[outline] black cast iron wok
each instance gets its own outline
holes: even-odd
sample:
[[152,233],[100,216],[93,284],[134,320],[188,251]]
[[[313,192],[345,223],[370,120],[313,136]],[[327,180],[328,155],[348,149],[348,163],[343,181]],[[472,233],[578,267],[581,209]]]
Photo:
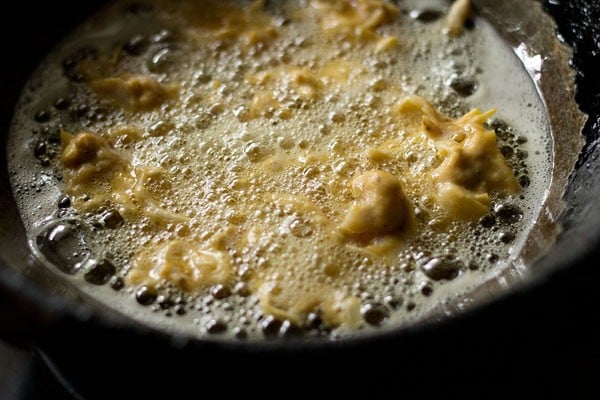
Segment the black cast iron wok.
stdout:
[[[573,67],[577,70],[577,103],[589,117],[584,129],[586,143],[568,187],[566,195],[567,207],[561,218],[564,231],[550,251],[538,264],[541,272],[500,299],[441,323],[356,340],[305,345],[300,343],[228,344],[181,339],[125,323],[101,308],[79,300],[77,293],[51,275],[25,274],[18,268],[29,256],[24,233],[10,190],[4,150],[0,151],[0,336],[20,345],[37,347],[87,398],[120,398],[128,394],[139,396],[144,393],[153,397],[179,389],[192,390],[199,395],[223,379],[230,379],[231,383],[219,387],[220,393],[277,394],[285,396],[287,392],[274,392],[275,384],[287,383],[292,394],[316,395],[316,383],[323,383],[327,393],[353,392],[355,387],[404,389],[419,387],[424,393],[450,390],[462,381],[478,389],[477,382],[515,382],[541,376],[561,379],[544,379],[544,386],[559,384],[573,371],[581,378],[600,372],[600,300],[598,260],[600,252],[600,88],[594,76],[600,66],[600,3],[596,0],[546,0],[543,5],[552,14],[565,41],[574,47]],[[24,83],[35,66],[56,42],[103,2],[91,1],[76,5],[66,2],[23,2],[12,4],[10,15],[5,9],[2,39],[1,147],[4,148],[12,111]]]

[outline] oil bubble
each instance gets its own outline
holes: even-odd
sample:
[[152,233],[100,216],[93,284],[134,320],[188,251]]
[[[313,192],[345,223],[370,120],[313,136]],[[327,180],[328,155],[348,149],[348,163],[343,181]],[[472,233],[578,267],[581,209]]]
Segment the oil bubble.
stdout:
[[81,269],[85,271],[84,274],[84,279],[89,283],[96,285],[103,285],[107,283],[116,272],[116,267],[110,260],[106,259],[101,260],[97,260],[90,258],[84,262]]
[[47,261],[62,271],[69,274],[74,274],[81,267],[81,263],[89,257],[90,251],[87,242],[87,236],[91,233],[83,224],[76,220],[65,220],[53,221],[46,225],[36,237],[33,244],[38,253]]
[[157,298],[157,294],[152,290],[146,286],[142,286],[136,291],[135,296],[136,299],[139,304],[146,306],[148,306],[154,303]]
[[451,280],[456,278],[464,267],[462,261],[456,257],[452,256],[444,256],[440,257],[431,257],[421,264],[421,269],[425,275],[435,281],[446,280]]
[[368,303],[361,307],[361,313],[365,321],[369,324],[373,326],[380,326],[389,316],[389,311],[384,305],[377,303]]

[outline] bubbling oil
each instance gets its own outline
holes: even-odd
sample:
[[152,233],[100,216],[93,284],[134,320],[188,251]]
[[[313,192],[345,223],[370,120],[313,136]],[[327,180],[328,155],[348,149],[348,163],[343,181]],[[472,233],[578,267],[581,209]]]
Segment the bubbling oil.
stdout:
[[[132,12],[130,7],[114,6],[84,24],[52,52],[29,81],[13,120],[8,151],[13,189],[34,253],[46,267],[64,274],[84,292],[128,316],[168,331],[236,340],[311,337],[334,339],[372,330],[411,324],[433,316],[442,304],[455,301],[507,266],[521,249],[544,200],[552,169],[551,140],[544,107],[529,76],[510,48],[484,19],[474,18],[474,26],[456,39],[441,34],[445,2],[403,1],[396,22],[379,28],[378,34],[398,37],[398,47],[377,56],[363,44],[355,48],[350,39],[322,40],[316,22],[297,18],[303,2],[287,1],[267,6],[278,33],[276,40],[249,48],[190,38],[178,18],[164,18],[163,12],[148,6]],[[313,223],[288,207],[260,205],[267,188],[277,187],[280,192],[309,195],[331,220],[340,217],[334,201],[352,199],[348,186],[339,186],[336,200],[323,182],[349,180],[361,169],[355,155],[398,134],[401,129],[389,119],[389,106],[414,93],[429,99],[441,110],[455,118],[473,107],[499,109],[497,116],[488,124],[496,133],[500,149],[523,189],[518,196],[493,197],[490,211],[476,223],[424,230],[407,242],[391,263],[330,246]],[[131,223],[111,207],[91,212],[78,211],[64,192],[60,132],[105,132],[116,127],[133,124],[143,126],[148,138],[122,147],[132,153],[132,165],[149,165],[165,170],[171,184],[164,191],[160,206],[190,218],[190,228],[173,224],[158,232],[141,220]],[[153,287],[126,284],[136,249],[187,235],[187,229],[214,233],[224,225],[251,224],[281,227],[258,250],[231,252],[236,276],[234,284],[216,284],[202,290],[186,291],[167,283]],[[291,279],[312,281],[310,265],[329,258],[346,260],[352,273],[331,281],[359,300],[363,329],[350,330],[325,324],[317,312],[308,313],[304,326],[264,313],[247,277],[271,263],[290,265]],[[151,74],[164,82],[179,82],[179,102],[145,113],[129,113],[102,101],[89,90],[86,73],[81,67],[107,54],[118,61],[118,70],[132,74]],[[321,69],[334,88],[313,101],[286,94],[285,84],[272,89],[283,108],[269,107],[257,117],[251,117],[253,85],[248,76],[257,76],[266,71],[285,71],[280,65],[296,65],[311,71]],[[296,163],[283,175],[254,168],[274,156],[301,158],[311,153],[333,153],[330,163]],[[435,162],[416,150],[405,164],[389,164],[392,169]],[[345,79],[327,71],[327,66],[343,59]],[[414,215],[427,221],[427,213],[416,198]],[[336,87],[335,80],[349,79],[349,84]]]

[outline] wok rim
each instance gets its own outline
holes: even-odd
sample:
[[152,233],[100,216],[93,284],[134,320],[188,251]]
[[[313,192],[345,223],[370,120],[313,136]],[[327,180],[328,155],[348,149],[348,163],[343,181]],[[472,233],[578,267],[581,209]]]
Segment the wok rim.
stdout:
[[[168,333],[148,325],[137,323],[132,325],[101,310],[95,309],[86,304],[72,302],[67,299],[46,293],[34,283],[28,281],[0,259],[0,285],[7,291],[38,307],[55,322],[62,323],[67,319],[69,325],[74,322],[83,323],[90,328],[96,326],[134,335],[151,335],[171,347],[200,347],[210,346],[230,348],[236,351],[252,353],[265,351],[286,353],[301,351],[312,351],[326,349],[345,349],[368,344],[374,340],[381,341],[397,340],[402,337],[418,335],[424,332],[432,332],[442,326],[457,324],[462,320],[481,312],[493,304],[498,304],[520,293],[528,292],[543,285],[548,281],[556,278],[567,268],[574,268],[593,253],[600,245],[600,223],[595,231],[587,232],[587,236],[580,241],[578,250],[562,254],[559,260],[554,260],[544,257],[537,262],[541,266],[531,274],[492,297],[476,304],[450,318],[445,318],[370,332],[333,341],[325,339],[290,341],[277,340],[273,341],[263,340],[242,341],[228,340],[215,340],[210,336],[199,337]],[[580,160],[590,154],[580,153]]]

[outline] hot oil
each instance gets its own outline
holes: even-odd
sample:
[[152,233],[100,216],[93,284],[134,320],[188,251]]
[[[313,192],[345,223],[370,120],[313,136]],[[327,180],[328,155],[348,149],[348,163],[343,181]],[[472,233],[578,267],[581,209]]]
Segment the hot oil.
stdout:
[[[442,305],[468,295],[469,291],[506,267],[522,246],[544,199],[552,168],[550,135],[544,107],[528,74],[511,50],[484,20],[476,18],[473,27],[457,39],[441,34],[445,2],[404,2],[397,24],[381,27],[381,32],[399,36],[398,50],[363,59],[350,41],[341,40],[333,53],[329,43],[320,43],[315,21],[299,23],[292,17],[296,2],[288,2],[283,9],[269,10],[279,17],[280,31],[276,44],[263,49],[223,49],[219,44],[184,40],[185,35],[169,17],[158,23],[152,11],[127,12],[118,7],[81,28],[50,55],[31,80],[22,97],[11,132],[9,155],[13,187],[34,251],[50,269],[67,272],[80,289],[126,315],[164,329],[196,335],[243,339],[306,336],[336,338],[357,332],[324,326],[317,314],[310,314],[306,329],[263,313],[246,277],[272,264],[288,265],[298,279],[313,279],[312,266],[344,259],[350,272],[328,280],[360,299],[365,328],[409,324],[429,316]],[[275,186],[281,192],[311,196],[329,220],[339,221],[344,211],[338,203],[352,201],[348,185],[338,185],[335,199],[324,182],[350,182],[353,176],[365,168],[358,157],[346,157],[397,136],[401,128],[389,118],[389,107],[410,94],[422,95],[454,118],[474,107],[499,109],[491,124],[498,136],[498,144],[523,186],[519,196],[493,200],[490,213],[468,227],[451,225],[447,230],[426,229],[404,245],[392,263],[329,247],[322,232],[287,205],[263,206],[261,202]],[[145,127],[151,137],[131,145],[132,164],[162,167],[171,183],[160,205],[190,218],[190,228],[200,239],[211,236],[225,225],[279,227],[264,238],[260,251],[229,250],[235,266],[236,284],[216,285],[190,294],[168,284],[157,288],[129,286],[123,283],[138,248],[187,235],[186,229],[174,224],[157,233],[142,222],[126,223],[110,209],[88,215],[75,211],[63,196],[62,169],[58,159],[62,148],[58,137],[60,130],[100,132],[132,122]],[[160,111],[130,115],[99,102],[85,87],[75,65],[100,53],[118,53],[123,70],[150,73],[172,82],[182,82],[179,106],[165,105]],[[322,68],[330,61],[341,59],[351,65],[352,84],[335,87],[313,102],[279,94],[293,118],[275,109],[258,118],[246,119],[253,87],[244,77],[284,64],[303,66],[311,70]],[[294,162],[283,175],[256,167],[273,156],[288,162],[321,153],[331,155],[327,163]],[[410,163],[391,163],[385,167],[401,173]],[[415,152],[415,165],[434,162]]]

